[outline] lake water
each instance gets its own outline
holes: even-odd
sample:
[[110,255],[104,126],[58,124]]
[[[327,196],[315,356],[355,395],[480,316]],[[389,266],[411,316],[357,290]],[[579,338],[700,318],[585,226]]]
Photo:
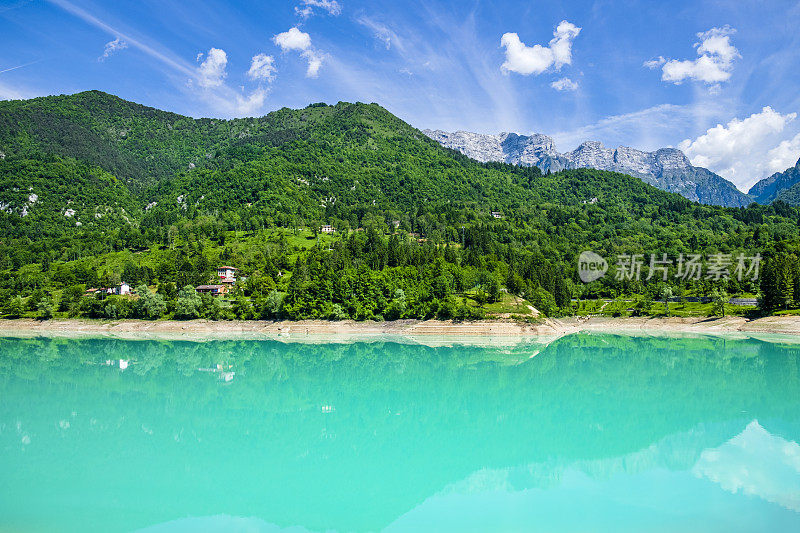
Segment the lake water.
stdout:
[[179,342],[94,339],[0,339],[0,531],[290,532],[315,531],[799,531],[800,520],[800,343],[717,337],[641,337],[589,334],[566,336],[547,345],[523,344],[511,348],[433,347],[393,343],[309,344],[251,341]]

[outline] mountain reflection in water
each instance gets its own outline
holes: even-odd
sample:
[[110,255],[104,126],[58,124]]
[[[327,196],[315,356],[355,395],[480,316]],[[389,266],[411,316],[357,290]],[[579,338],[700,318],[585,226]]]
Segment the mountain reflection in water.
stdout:
[[634,337],[618,335],[570,335],[543,347],[484,348],[471,346],[430,347],[395,343],[292,344],[270,341],[169,342],[98,339],[0,339],[0,528],[53,531],[185,531],[245,531],[500,530],[637,530],[650,528],[742,531],[798,527],[798,448],[800,388],[797,344],[721,337]]

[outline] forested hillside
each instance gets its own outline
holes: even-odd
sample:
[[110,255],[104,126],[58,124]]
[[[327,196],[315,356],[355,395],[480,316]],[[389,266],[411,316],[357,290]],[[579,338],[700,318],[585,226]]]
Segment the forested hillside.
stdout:
[[[700,205],[622,174],[584,169],[543,174],[536,168],[477,162],[445,148],[376,104],[315,104],[300,110],[282,109],[263,117],[231,120],[194,119],[142,106],[96,91],[73,95],[0,102],[0,271],[0,301],[5,316],[68,314],[74,316],[326,318],[387,319],[410,317],[469,318],[486,314],[531,316],[530,305],[549,315],[602,311],[607,313],[710,312],[712,307],[677,303],[672,311],[657,300],[671,297],[762,294],[762,312],[795,307],[800,300],[798,210],[785,204],[731,208]],[[640,280],[625,278],[613,264],[621,253],[676,257],[692,254],[728,256],[731,277],[683,278],[676,263],[670,266],[666,282],[644,265]],[[210,282],[220,261],[240,268],[240,284],[224,299],[196,295],[192,287]],[[579,281],[577,255],[591,249],[612,264],[608,275],[587,285]],[[140,298],[98,297],[84,294],[87,288],[111,286],[122,281],[137,285]],[[733,275],[736,256],[764,256],[762,280]],[[317,234],[323,224],[335,226],[335,234]],[[733,310],[715,305],[715,313]]]

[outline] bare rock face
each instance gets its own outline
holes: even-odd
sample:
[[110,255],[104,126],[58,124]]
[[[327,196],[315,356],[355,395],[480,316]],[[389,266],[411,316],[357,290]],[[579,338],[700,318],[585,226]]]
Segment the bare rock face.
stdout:
[[552,138],[541,134],[527,136],[510,133],[487,135],[461,131],[450,133],[439,130],[423,130],[425,134],[445,146],[481,162],[498,161],[524,166],[536,166],[543,170],[555,172],[566,169],[587,168],[617,172],[640,178],[647,183],[664,190],[680,194],[693,201],[709,204],[731,206],[747,206],[754,200],[740,191],[730,182],[706,169],[692,166],[689,160],[679,149],[663,148],[653,152],[647,152],[628,147],[606,148],[598,141],[586,141],[574,150],[563,154],[557,151]]

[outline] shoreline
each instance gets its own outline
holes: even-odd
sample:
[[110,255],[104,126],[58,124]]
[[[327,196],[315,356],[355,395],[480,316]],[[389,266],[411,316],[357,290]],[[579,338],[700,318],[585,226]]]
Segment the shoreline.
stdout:
[[771,316],[755,319],[736,317],[647,318],[573,317],[544,320],[538,323],[528,323],[505,320],[486,320],[469,322],[402,320],[388,322],[322,321],[214,321],[202,320],[180,321],[167,320],[159,321],[131,320],[107,321],[84,319],[68,319],[41,321],[30,319],[0,320],[0,337],[99,337],[129,340],[175,340],[192,341],[227,340],[276,340],[286,342],[332,342],[385,341],[408,342],[437,346],[458,344],[501,345],[525,343],[539,344],[550,342],[565,335],[576,333],[615,333],[645,335],[737,335],[750,337],[764,335],[797,336],[796,342],[800,342],[800,316]]

